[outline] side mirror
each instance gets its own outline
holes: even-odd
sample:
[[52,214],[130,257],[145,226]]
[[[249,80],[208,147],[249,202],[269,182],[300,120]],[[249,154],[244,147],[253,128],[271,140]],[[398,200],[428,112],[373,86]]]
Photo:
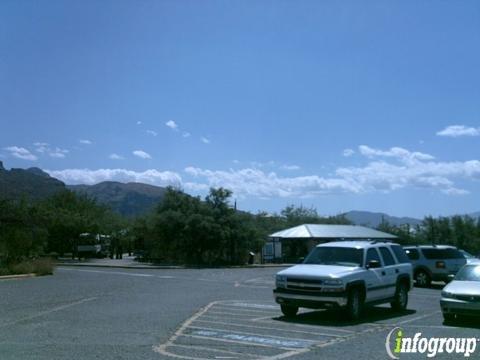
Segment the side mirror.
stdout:
[[372,260],[367,264],[366,268],[369,269],[380,268],[381,266],[380,262],[377,260]]
[[300,257],[299,259],[298,257],[297,264],[300,264],[304,262],[305,258],[304,257]]

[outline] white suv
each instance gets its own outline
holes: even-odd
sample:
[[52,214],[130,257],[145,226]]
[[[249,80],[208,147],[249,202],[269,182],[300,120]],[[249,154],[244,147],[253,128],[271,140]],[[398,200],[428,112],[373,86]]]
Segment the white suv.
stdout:
[[371,305],[390,302],[393,309],[400,311],[406,309],[408,302],[408,293],[412,287],[412,266],[402,247],[398,244],[373,241],[339,241],[319,245],[313,249],[302,264],[294,266],[279,272],[276,276],[276,288],[273,292],[275,301],[280,304],[283,314],[288,317],[297,315],[299,307],[315,309],[346,307],[348,317],[352,320],[356,320],[360,318],[363,306],[367,304]]

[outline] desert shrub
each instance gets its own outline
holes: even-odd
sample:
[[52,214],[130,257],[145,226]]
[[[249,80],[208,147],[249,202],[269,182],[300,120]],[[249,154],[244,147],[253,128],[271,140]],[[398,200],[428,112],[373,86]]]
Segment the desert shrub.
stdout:
[[5,267],[0,267],[0,276],[7,275],[33,274],[40,275],[49,275],[53,274],[55,264],[53,260],[49,258],[38,258],[36,259],[24,260],[18,263],[11,264]]

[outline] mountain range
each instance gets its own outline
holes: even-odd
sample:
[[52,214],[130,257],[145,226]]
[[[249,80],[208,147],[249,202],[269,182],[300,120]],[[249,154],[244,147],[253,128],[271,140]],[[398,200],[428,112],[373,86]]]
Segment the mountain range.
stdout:
[[108,181],[92,185],[68,185],[67,188],[78,193],[82,193],[94,198],[100,203],[108,206],[113,210],[125,216],[130,217],[147,213],[155,207],[163,199],[165,192],[165,188],[141,183],[124,183]]
[[370,227],[377,227],[384,221],[391,225],[399,226],[407,224],[413,226],[420,225],[422,222],[422,220],[414,218],[408,217],[399,217],[391,216],[387,214],[383,213],[363,211],[351,211],[343,214],[346,218],[354,224],[359,225],[364,225]]
[[[69,189],[78,193],[82,193],[94,198],[100,203],[109,207],[122,215],[130,217],[144,214],[150,211],[164,198],[165,188],[141,183],[123,183],[111,181],[102,182],[94,185],[66,185],[61,181],[52,177],[41,169],[34,167],[26,169],[16,169],[6,170],[0,160],[0,198],[13,199],[25,198],[33,200],[39,200],[44,199],[62,190]],[[376,227],[383,221],[387,221],[389,224],[399,226],[405,224],[413,226],[421,224],[422,220],[409,217],[397,217],[382,213],[363,211],[351,211],[343,214],[352,224]],[[480,219],[480,211],[467,215]]]
[[45,172],[38,168],[21,169],[13,168],[10,171],[5,169],[2,162],[0,160],[0,198],[9,199],[19,199],[23,197],[27,199],[36,200],[41,200],[65,189],[65,184],[57,179],[51,177]]
[[12,168],[10,171],[5,169],[2,162],[0,160],[0,198],[7,199],[17,199],[24,198],[35,201],[44,199],[64,190],[69,189],[76,192],[85,194],[96,199],[100,203],[106,205],[115,211],[125,216],[134,216],[146,213],[162,200],[165,192],[165,188],[139,183],[104,182],[93,185],[66,185],[61,181],[52,177],[47,173],[40,169],[34,167],[26,169],[22,169]]

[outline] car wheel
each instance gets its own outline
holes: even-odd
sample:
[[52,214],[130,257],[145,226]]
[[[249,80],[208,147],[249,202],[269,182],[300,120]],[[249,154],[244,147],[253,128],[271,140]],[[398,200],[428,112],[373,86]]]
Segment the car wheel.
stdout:
[[419,270],[416,274],[415,277],[416,285],[420,287],[429,287],[431,284],[431,280],[430,276],[427,272],[423,270]]
[[293,317],[297,314],[299,309],[297,306],[285,305],[281,305],[281,310],[284,316],[287,317]]
[[445,322],[451,322],[455,320],[455,314],[449,313],[443,313],[443,317]]
[[406,310],[408,303],[408,289],[405,283],[400,283],[397,287],[397,289],[395,295],[394,301],[391,302],[391,307],[396,311],[402,311]]
[[360,319],[362,311],[363,305],[363,301],[360,290],[358,289],[352,289],[349,293],[347,305],[347,315],[348,319],[352,321],[356,321]]

